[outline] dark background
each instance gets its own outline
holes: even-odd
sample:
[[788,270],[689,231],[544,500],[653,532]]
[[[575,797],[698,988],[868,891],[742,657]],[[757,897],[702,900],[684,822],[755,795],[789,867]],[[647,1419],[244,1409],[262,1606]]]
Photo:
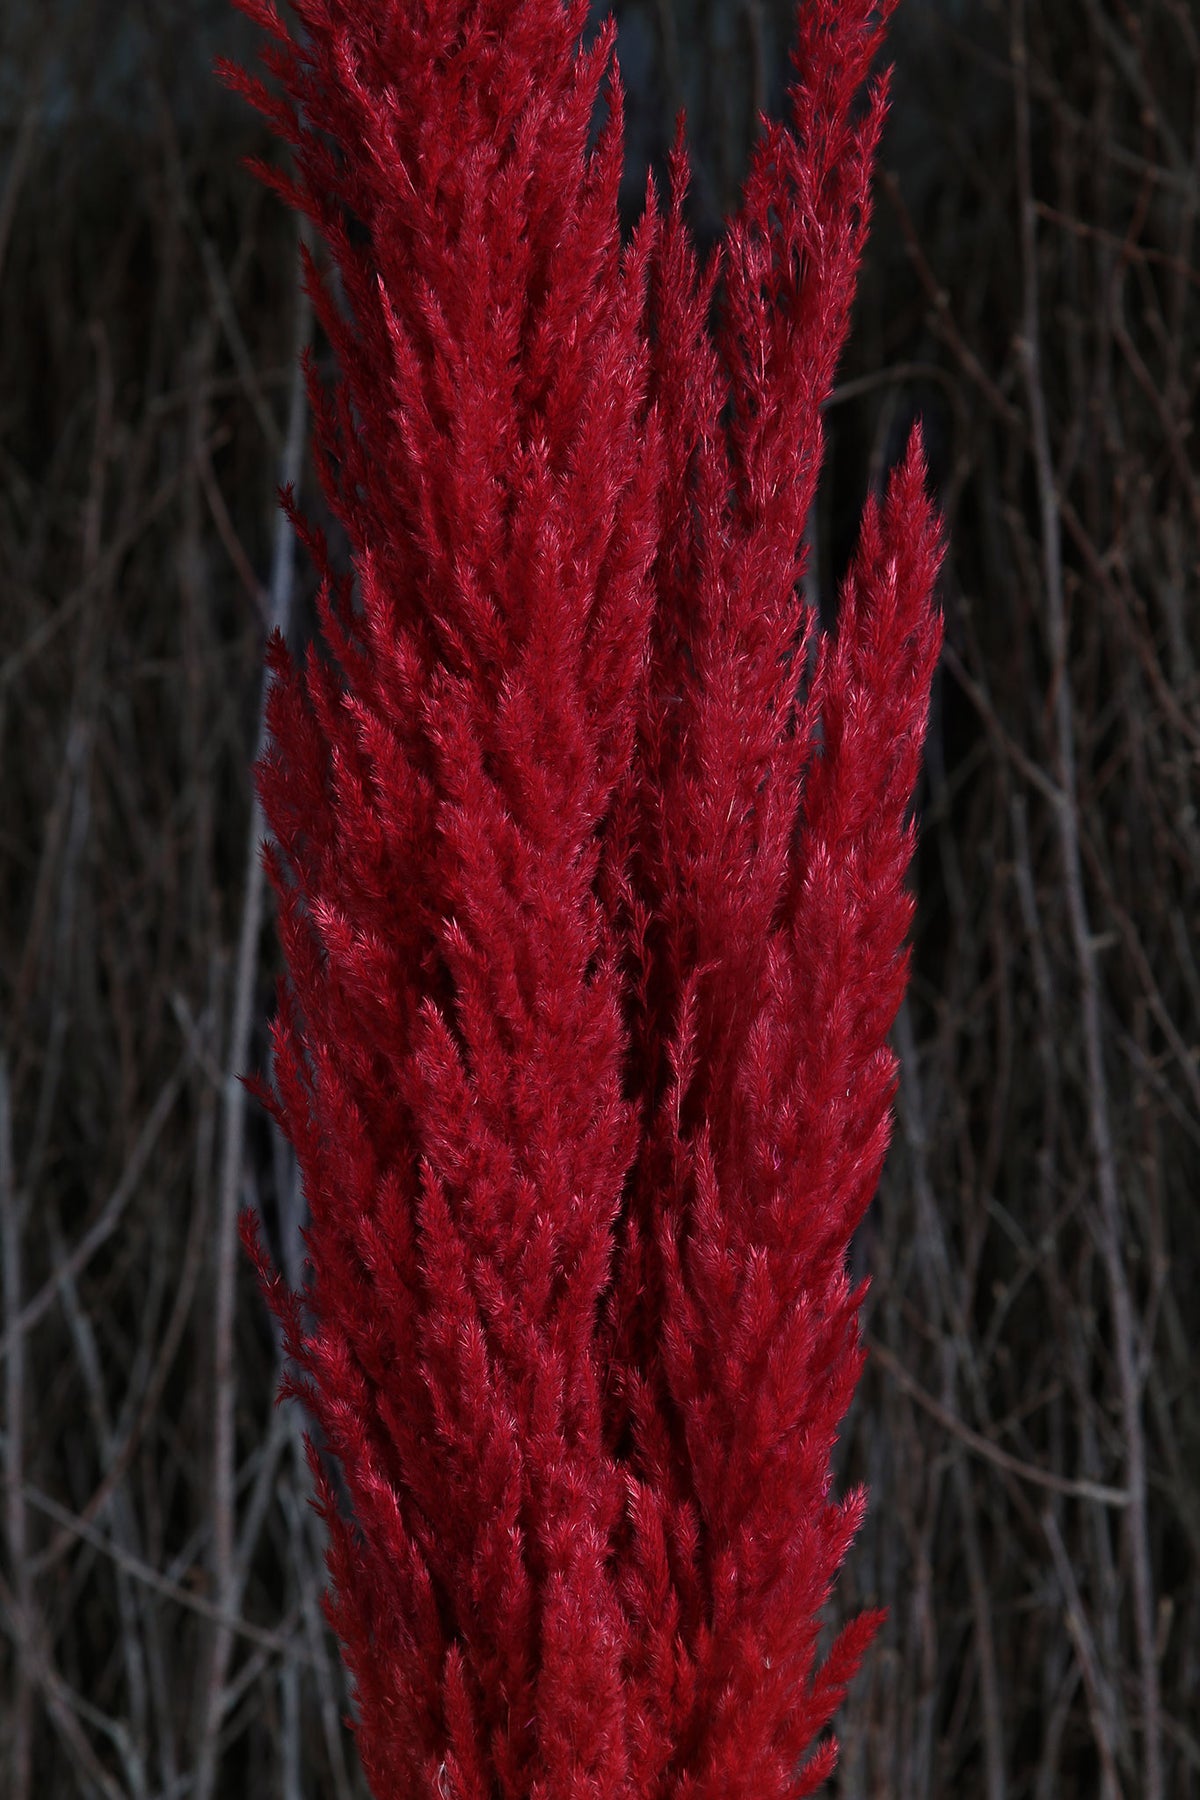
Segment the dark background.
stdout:
[[[883,1602],[891,1615],[842,1712],[841,1800],[1180,1800],[1200,1792],[1200,1401],[1192,1358],[1200,1291],[1200,819],[1200,465],[1194,431],[1200,370],[1200,13],[1190,0],[904,0],[890,37],[895,93],[853,334],[828,417],[830,453],[813,522],[811,595],[830,613],[861,505],[921,414],[947,521],[946,634],[922,788],[913,982],[896,1034],[904,1068],[893,1151],[854,1258],[874,1279],[865,1319],[873,1353],[841,1445],[839,1479],[869,1481],[872,1509],[837,1589],[835,1612]],[[293,1408],[273,1409],[279,1347],[231,1232],[238,1203],[260,1205],[274,1251],[297,1272],[302,1203],[289,1157],[229,1075],[264,1060],[278,952],[257,892],[248,773],[259,727],[262,646],[272,607],[311,629],[312,576],[278,536],[274,486],[293,462],[315,508],[292,372],[300,334],[295,225],[238,165],[265,134],[209,73],[213,53],[251,54],[254,34],[218,0],[9,4],[0,13],[0,1413],[0,1793],[11,1799],[360,1795],[337,1654],[321,1623],[322,1552]],[[627,225],[684,101],[697,171],[691,217],[706,242],[736,200],[759,108],[782,109],[793,8],[770,0],[652,0],[617,6],[628,109]]]

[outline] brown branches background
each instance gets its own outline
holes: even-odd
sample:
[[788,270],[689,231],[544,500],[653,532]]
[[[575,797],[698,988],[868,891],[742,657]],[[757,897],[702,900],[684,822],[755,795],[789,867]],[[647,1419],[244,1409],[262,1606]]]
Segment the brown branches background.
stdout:
[[[905,0],[891,37],[896,96],[855,329],[832,408],[827,474],[811,521],[810,599],[830,611],[866,486],[879,483],[920,412],[951,536],[943,587],[948,635],[923,783],[914,984],[897,1032],[904,1073],[885,1183],[854,1253],[873,1280],[868,1322],[873,1353],[842,1447],[844,1479],[868,1479],[873,1503],[840,1592],[845,1609],[884,1603],[891,1617],[845,1707],[837,1796],[869,1800],[1183,1800],[1200,1786],[1200,1396],[1190,1347],[1200,1279],[1200,504],[1200,21],[1190,0]],[[237,1204],[255,1202],[293,1284],[301,1278],[303,1203],[287,1153],[231,1079],[263,1058],[278,955],[256,898],[250,787],[268,619],[289,611],[294,639],[308,632],[312,580],[279,533],[273,488],[292,474],[313,509],[294,350],[311,332],[298,291],[293,226],[237,167],[257,129],[207,76],[207,58],[245,41],[219,5],[5,8],[0,51],[0,1761],[6,1796],[358,1796],[341,1671],[320,1614],[323,1552],[295,1415],[271,1407],[281,1351],[228,1231]],[[629,107],[628,221],[683,100],[698,164],[692,217],[703,239],[734,200],[759,109],[782,102],[791,0],[644,0],[617,7]]]

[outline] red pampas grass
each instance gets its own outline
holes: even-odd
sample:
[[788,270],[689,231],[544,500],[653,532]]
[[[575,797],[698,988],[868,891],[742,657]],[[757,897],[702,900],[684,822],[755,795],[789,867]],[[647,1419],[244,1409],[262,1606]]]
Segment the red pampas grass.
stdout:
[[[330,1616],[355,1683],[358,1746],[378,1800],[780,1799],[813,1792],[835,1760],[825,1729],[877,1621],[858,1619],[817,1665],[819,1617],[866,1502],[830,1497],[830,1451],[862,1363],[847,1243],[874,1190],[887,1140],[895,1068],[885,1041],[904,987],[912,796],[941,626],[930,600],[940,550],[918,443],[866,514],[832,641],[797,599],[803,529],[822,458],[821,415],[847,328],[885,87],[855,109],[891,5],[819,0],[801,9],[791,125],[766,130],[728,237],[701,275],[681,216],[688,162],[679,135],[665,219],[653,190],[631,243],[619,238],[622,88],[610,72],[607,120],[590,155],[587,131],[616,28],[580,51],[587,0],[295,0],[294,39],[266,0],[241,0],[267,32],[272,89],[227,69],[293,148],[294,173],[262,172],[323,234],[341,294],[310,266],[309,283],[340,368],[332,393],[309,370],[318,470],[353,553],[349,575],[332,571],[320,536],[296,519],[321,572],[323,648],[299,667],[272,643],[271,747],[258,770],[289,975],[275,1027],[277,1092],[263,1095],[296,1148],[311,1210],[309,1287],[290,1295],[245,1231],[286,1332],[295,1382],[343,1472],[349,1515],[311,1455],[330,1538]],[[726,289],[715,339],[707,322],[721,269]]]

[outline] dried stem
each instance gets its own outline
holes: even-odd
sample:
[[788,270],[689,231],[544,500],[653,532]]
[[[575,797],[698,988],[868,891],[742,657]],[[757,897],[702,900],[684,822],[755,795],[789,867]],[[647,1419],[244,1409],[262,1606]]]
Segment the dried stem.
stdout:
[[1140,1666],[1142,1721],[1142,1800],[1164,1800],[1155,1600],[1148,1507],[1142,1368],[1143,1362],[1128,1271],[1121,1251],[1125,1236],[1105,1066],[1097,952],[1086,899],[1080,846],[1072,669],[1069,656],[1056,476],[1042,384],[1036,205],[1033,184],[1029,89],[1024,0],[1013,0],[1012,35],[1018,188],[1024,295],[1023,331],[1019,349],[1026,387],[1039,498],[1045,603],[1053,671],[1058,801],[1056,809],[1068,909],[1077,962],[1088,1079],[1089,1118],[1099,1202],[1097,1217],[1101,1252],[1107,1274],[1125,1446],[1128,1505],[1125,1515]]
[[[224,1075],[222,1145],[215,1236],[212,1502],[213,1526],[212,1564],[217,1614],[234,1617],[240,1604],[236,1549],[236,1414],[235,1307],[239,1258],[238,1215],[241,1206],[247,1097],[242,1077],[250,1058],[265,891],[262,845],[268,830],[257,795],[251,803],[238,951],[233,976],[233,1005]],[[230,1625],[222,1622],[213,1633],[208,1661],[195,1792],[198,1800],[211,1800],[218,1774],[220,1730],[227,1703],[226,1680],[235,1636]],[[306,443],[307,409],[301,359],[311,333],[311,308],[301,279],[297,282],[294,323],[295,367],[280,469],[280,488],[294,489],[301,478]],[[296,540],[282,511],[277,518],[269,591],[271,629],[287,634],[292,608]],[[267,740],[266,712],[269,677],[265,676],[260,704],[257,747],[260,757]]]

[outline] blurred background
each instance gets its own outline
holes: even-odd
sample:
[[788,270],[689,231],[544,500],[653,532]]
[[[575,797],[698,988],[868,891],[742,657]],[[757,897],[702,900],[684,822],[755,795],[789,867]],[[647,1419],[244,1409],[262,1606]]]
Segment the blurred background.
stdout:
[[[839,1800],[1183,1800],[1200,1792],[1200,1401],[1194,1347],[1200,1299],[1200,449],[1200,12],[1194,0],[904,0],[889,37],[895,91],[852,337],[832,403],[809,586],[831,613],[860,510],[921,415],[951,539],[942,591],[947,631],[923,778],[912,989],[895,1035],[904,1062],[893,1150],[854,1258],[873,1281],[865,1315],[872,1355],[840,1447],[840,1480],[869,1482],[872,1509],[838,1586],[836,1613],[883,1603],[890,1618],[842,1710]],[[260,1208],[271,1248],[297,1280],[304,1205],[289,1155],[233,1077],[264,1063],[279,955],[258,879],[250,790],[269,619],[311,631],[312,576],[279,529],[275,487],[288,474],[317,513],[294,363],[311,327],[298,292],[296,226],[240,166],[277,148],[210,72],[214,53],[252,57],[255,33],[220,0],[7,0],[0,15],[0,1787],[7,1800],[361,1797],[338,1658],[321,1616],[322,1552],[295,1408],[273,1406],[282,1353],[233,1232],[239,1204]],[[627,226],[684,103],[696,173],[690,216],[705,245],[735,204],[760,112],[784,109],[792,0],[632,0],[616,7],[628,104]]]

